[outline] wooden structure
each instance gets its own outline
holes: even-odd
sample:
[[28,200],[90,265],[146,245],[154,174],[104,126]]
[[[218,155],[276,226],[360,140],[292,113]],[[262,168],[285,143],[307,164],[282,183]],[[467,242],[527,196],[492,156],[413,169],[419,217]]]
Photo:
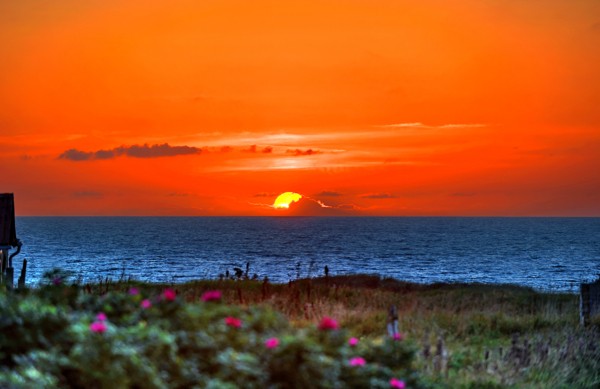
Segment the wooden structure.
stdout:
[[585,326],[589,324],[591,320],[597,317],[600,318],[600,278],[598,280],[592,283],[582,283],[580,287],[580,321],[581,325]]
[[[19,253],[21,248],[21,242],[17,239],[16,232],[15,218],[14,197],[13,193],[0,194],[0,282],[6,285],[8,289],[12,289],[14,280],[14,270],[12,262],[13,257]],[[19,281],[24,285],[25,269],[23,269],[22,274]],[[15,252],[9,255],[9,250],[16,248]],[[26,266],[26,260],[23,265]]]

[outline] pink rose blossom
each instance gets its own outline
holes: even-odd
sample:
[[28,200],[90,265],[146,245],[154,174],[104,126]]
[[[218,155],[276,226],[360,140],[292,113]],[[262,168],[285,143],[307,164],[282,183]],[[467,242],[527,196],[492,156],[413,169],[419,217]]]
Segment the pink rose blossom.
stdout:
[[169,289],[165,289],[163,293],[164,298],[168,301],[174,301],[176,297],[176,293],[173,289],[167,288]]
[[128,292],[130,296],[131,295],[137,295],[139,294],[139,290],[137,288],[133,287],[131,288],[130,288]]
[[96,315],[96,320],[102,322],[102,321],[106,321],[107,319],[107,317],[105,313],[101,312]]
[[359,339],[358,339],[354,337],[353,337],[348,340],[348,344],[353,347],[357,345],[359,343]]
[[216,301],[220,301],[222,296],[221,292],[218,290],[209,290],[202,294],[201,299],[201,300],[205,302]]
[[393,336],[393,338],[394,340],[399,341],[403,340],[404,337],[403,334],[399,333],[395,333]]
[[152,305],[151,301],[147,299],[144,299],[141,303],[141,307],[145,309],[147,309],[151,307]]
[[335,319],[328,317],[323,317],[318,327],[321,330],[334,330],[338,328],[339,327],[337,322]]
[[366,363],[365,359],[361,357],[355,357],[351,359],[350,360],[349,362],[350,366],[364,366]]
[[226,317],[225,320],[225,324],[228,326],[232,327],[237,328],[241,327],[242,323],[241,319],[240,319],[233,317]]
[[391,388],[400,389],[405,389],[406,386],[405,385],[404,381],[396,379],[397,378],[391,378],[389,382]]
[[279,344],[280,342],[278,338],[270,338],[265,341],[265,346],[270,349],[272,349],[276,348]]
[[90,327],[89,327],[92,332],[99,333],[104,333],[107,329],[106,323],[97,321],[90,324]]

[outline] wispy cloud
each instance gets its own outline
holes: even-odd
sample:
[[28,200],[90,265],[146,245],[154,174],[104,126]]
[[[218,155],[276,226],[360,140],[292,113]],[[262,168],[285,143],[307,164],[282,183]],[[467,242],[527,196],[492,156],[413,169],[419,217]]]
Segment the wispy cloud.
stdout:
[[479,128],[488,127],[488,124],[476,123],[457,123],[437,125],[427,125],[423,123],[419,122],[408,122],[406,123],[395,123],[391,124],[381,125],[378,127],[387,128],[413,128],[436,129],[441,129],[464,128]]
[[253,197],[275,197],[279,194],[275,193],[262,192],[260,193],[254,194]]
[[476,123],[466,123],[464,124],[446,124],[435,127],[435,126],[432,128],[482,128],[490,126],[488,124]]
[[410,122],[406,123],[400,123],[388,124],[379,126],[379,127],[390,128],[402,128],[425,127],[424,123],[418,122]]
[[361,196],[360,197],[368,199],[390,199],[397,198],[398,196],[388,193],[371,193],[369,194],[365,194]]
[[111,159],[120,156],[126,156],[136,158],[148,158],[169,157],[181,155],[201,154],[201,149],[190,146],[171,146],[167,143],[163,144],[148,145],[148,144],[141,145],[121,146],[113,149],[88,152],[75,149],[70,149],[62,153],[59,158],[73,161],[102,160]]

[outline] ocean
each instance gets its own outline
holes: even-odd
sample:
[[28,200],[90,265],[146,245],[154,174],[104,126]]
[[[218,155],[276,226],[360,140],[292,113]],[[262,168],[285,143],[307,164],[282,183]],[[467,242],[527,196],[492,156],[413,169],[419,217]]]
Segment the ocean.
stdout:
[[75,278],[87,283],[105,279],[131,278],[142,281],[179,283],[199,279],[215,279],[236,267],[244,269],[249,263],[249,275],[262,279],[266,276],[273,282],[285,282],[301,277],[322,276],[326,265],[331,275],[363,273],[420,283],[450,282],[507,283],[554,291],[575,291],[581,282],[594,280],[600,273],[600,218],[504,218],[420,217],[17,217],[17,236],[23,243],[22,252],[14,258],[15,280],[19,274],[23,258],[28,260],[27,285],[36,285],[44,272],[56,268],[72,271]]

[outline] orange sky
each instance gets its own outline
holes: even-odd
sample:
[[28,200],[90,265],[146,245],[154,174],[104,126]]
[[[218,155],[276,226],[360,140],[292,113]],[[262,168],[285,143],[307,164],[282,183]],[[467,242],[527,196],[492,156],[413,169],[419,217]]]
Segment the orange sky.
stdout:
[[[116,0],[23,0],[0,2],[0,192],[14,192],[18,215],[507,215],[600,216],[600,2],[593,0],[500,1],[494,0],[345,1]],[[288,190],[304,195],[286,211],[268,208],[277,195]]]

